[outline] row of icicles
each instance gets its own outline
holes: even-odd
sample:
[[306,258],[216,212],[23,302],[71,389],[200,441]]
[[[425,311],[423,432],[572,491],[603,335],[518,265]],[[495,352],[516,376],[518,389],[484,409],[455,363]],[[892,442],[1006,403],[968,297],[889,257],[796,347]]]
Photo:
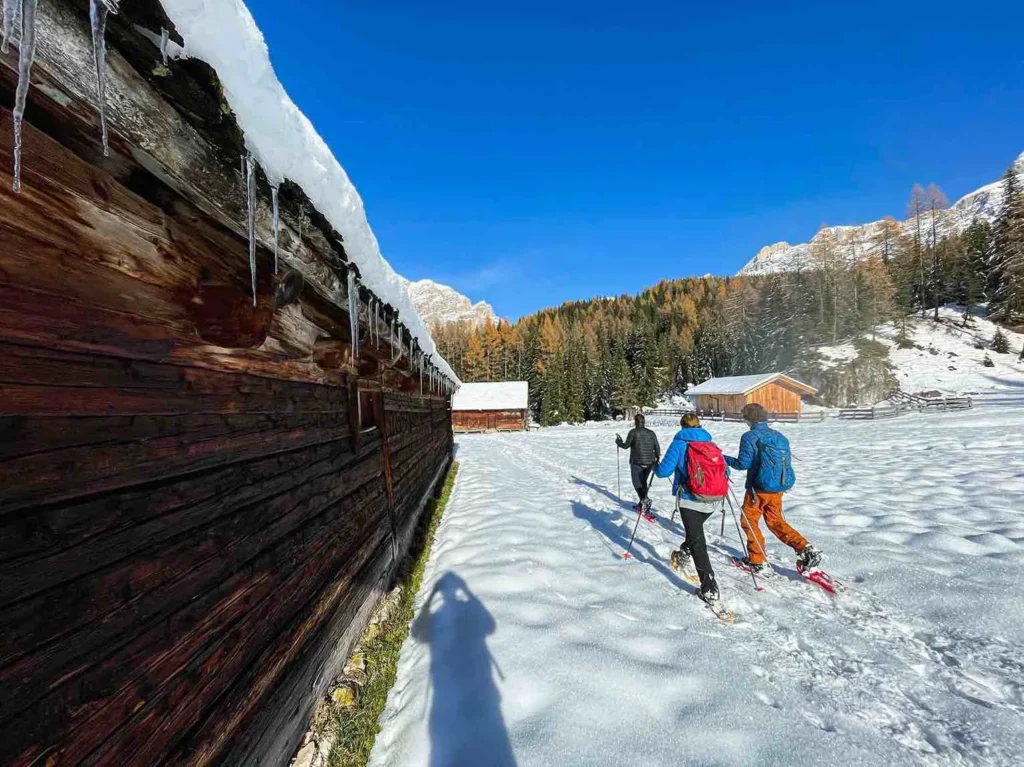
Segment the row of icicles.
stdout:
[[[20,29],[18,76],[13,113],[14,148],[13,191],[21,193],[21,168],[22,128],[35,52],[37,0],[3,0],[1,50],[6,55],[16,27]],[[103,154],[109,156],[108,131],[106,121],[106,53],[105,36],[108,14],[118,13],[120,0],[90,0],[90,20]],[[255,173],[257,164],[250,154],[246,154],[243,165],[246,188],[247,229],[253,306],[257,304],[256,285],[256,245],[255,218],[257,197]],[[429,357],[416,349],[410,340],[409,355],[414,367],[418,365],[422,393],[425,374],[431,391],[453,392],[455,385],[429,361]],[[358,281],[354,271],[350,271],[348,280],[349,312],[352,324],[353,358],[358,357]],[[274,274],[278,273],[279,213],[278,185],[271,187],[274,264]],[[369,321],[371,336],[379,342],[379,301],[371,301]],[[402,355],[401,330],[396,320],[392,319],[390,334],[391,346],[397,350],[395,361]],[[163,62],[167,64],[168,32],[164,28],[161,32],[160,50]]]
[[[22,126],[30,84],[30,79],[36,44],[36,20],[37,0],[3,0],[2,22],[3,26],[0,52],[7,54],[16,27],[20,29],[18,75],[13,113],[14,148],[13,189],[18,194],[21,190],[21,172]],[[108,14],[118,12],[119,0],[90,0],[90,17],[103,150],[105,156],[109,154],[105,109],[106,65],[105,33]]]
[[[257,164],[250,152],[243,158],[243,168],[246,185],[247,232],[249,244],[249,260],[253,305],[257,306],[256,277],[256,251],[257,241],[255,227],[257,200],[256,170]],[[431,392],[453,393],[455,386],[430,360],[431,355],[426,355],[418,349],[418,344],[412,340],[410,335],[408,354],[414,368],[418,367],[421,393],[426,385]],[[350,269],[347,274],[348,309],[353,360],[358,358],[360,350],[359,331],[360,304],[359,297],[359,281],[355,269]],[[370,342],[380,345],[381,301],[371,298],[366,310]],[[278,273],[279,215],[279,186],[271,185],[274,266],[274,274]],[[403,353],[402,343],[403,331],[401,324],[393,317],[390,328],[389,345],[396,351],[392,363],[397,362]]]

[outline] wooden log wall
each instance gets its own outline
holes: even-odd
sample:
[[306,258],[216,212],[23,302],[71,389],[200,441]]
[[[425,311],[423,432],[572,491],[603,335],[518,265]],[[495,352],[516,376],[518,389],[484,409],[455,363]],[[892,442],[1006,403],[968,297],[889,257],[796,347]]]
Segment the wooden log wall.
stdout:
[[505,410],[501,411],[454,411],[452,415],[453,427],[456,432],[465,431],[525,430],[527,422],[527,415],[525,410]]
[[[323,232],[286,227],[282,238],[292,257],[277,277],[267,248],[258,249],[258,306],[249,294],[248,247],[231,212],[195,195],[166,178],[187,178],[187,168],[161,175],[125,146],[105,160],[93,142],[89,113],[48,70],[44,44],[39,69],[47,88],[34,89],[24,136],[22,194],[11,193],[11,112],[0,108],[0,764],[284,764],[303,735],[314,700],[338,672],[409,541],[419,513],[451,457],[450,399],[422,393],[406,359],[389,368],[395,350],[363,337],[364,356],[351,360],[348,324],[335,267],[344,254]],[[64,12],[77,31],[63,45],[82,44],[82,11],[43,0],[41,13]],[[196,161],[209,148],[194,134],[191,154],[162,144],[154,153]],[[282,285],[297,269],[305,287],[282,303]],[[10,57],[0,69],[0,96],[11,105]],[[134,75],[114,51],[114,90]],[[161,126],[182,119],[170,110]]]

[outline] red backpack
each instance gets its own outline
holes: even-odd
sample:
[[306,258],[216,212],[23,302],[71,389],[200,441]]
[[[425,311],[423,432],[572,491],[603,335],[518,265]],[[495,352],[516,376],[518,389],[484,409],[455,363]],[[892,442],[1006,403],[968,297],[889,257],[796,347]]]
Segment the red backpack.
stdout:
[[722,501],[728,494],[729,485],[725,461],[721,449],[712,442],[689,442],[686,457],[688,491],[697,500],[703,502]]

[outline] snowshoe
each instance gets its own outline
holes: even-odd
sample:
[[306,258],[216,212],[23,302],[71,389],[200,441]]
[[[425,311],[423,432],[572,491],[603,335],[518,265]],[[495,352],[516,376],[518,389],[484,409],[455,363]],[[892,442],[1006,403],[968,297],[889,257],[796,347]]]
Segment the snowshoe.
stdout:
[[817,569],[822,560],[822,554],[811,545],[807,545],[800,553],[797,560],[797,569],[801,572]]
[[655,515],[649,511],[644,511],[643,516],[646,521],[650,523],[655,523],[657,519]]
[[727,626],[732,626],[736,616],[734,611],[726,607],[721,603],[717,589],[706,593],[702,592],[697,595],[720,623]]

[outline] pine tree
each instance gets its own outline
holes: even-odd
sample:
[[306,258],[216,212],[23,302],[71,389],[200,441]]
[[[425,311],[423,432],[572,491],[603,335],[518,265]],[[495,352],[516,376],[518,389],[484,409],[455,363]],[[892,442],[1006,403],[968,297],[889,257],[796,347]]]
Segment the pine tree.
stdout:
[[578,324],[572,323],[566,331],[562,359],[562,396],[563,420],[572,423],[581,423],[584,419],[585,391],[584,384],[587,376],[586,351],[584,342]]
[[977,220],[963,232],[960,238],[961,247],[959,264],[956,281],[957,288],[956,293],[957,298],[964,306],[964,316],[963,323],[966,327],[970,319],[972,307],[986,299],[987,295],[988,272],[991,259],[991,226],[985,220]]
[[613,412],[617,414],[624,413],[636,404],[636,395],[633,375],[627,361],[624,345],[617,343],[612,352],[612,388],[611,403]]
[[894,300],[895,290],[889,272],[879,257],[873,257],[857,264],[857,275],[863,286],[864,295],[859,316],[857,331],[861,332],[866,329],[870,329],[874,341],[876,327],[893,319],[896,312]]
[[926,275],[924,254],[923,225],[923,215],[927,209],[927,195],[921,184],[914,184],[907,210],[908,216],[914,219],[914,260],[918,268],[919,280],[916,293],[918,297],[922,319],[926,314]]
[[471,382],[478,382],[487,381],[489,377],[485,348],[478,332],[472,332],[469,337],[463,364],[464,374],[464,380]]
[[888,265],[896,255],[897,244],[902,234],[902,228],[898,221],[892,216],[887,216],[881,222],[872,239],[872,244],[875,254],[879,256],[884,264]]
[[941,279],[940,275],[942,251],[939,240],[939,230],[944,212],[949,206],[948,200],[939,187],[930,183],[926,191],[930,223],[930,234],[929,245],[932,255],[931,278],[932,294],[934,305],[934,321],[939,322],[939,308],[941,303],[940,290]]
[[990,302],[990,314],[993,319],[1009,323],[1024,321],[1024,192],[1021,188],[1020,176],[1016,172],[1016,166],[1011,166],[1003,177],[1003,205],[993,228],[992,287]]
[[1004,354],[1009,353],[1009,344],[1005,335],[1001,329],[997,329],[991,343],[991,348],[993,352]]

